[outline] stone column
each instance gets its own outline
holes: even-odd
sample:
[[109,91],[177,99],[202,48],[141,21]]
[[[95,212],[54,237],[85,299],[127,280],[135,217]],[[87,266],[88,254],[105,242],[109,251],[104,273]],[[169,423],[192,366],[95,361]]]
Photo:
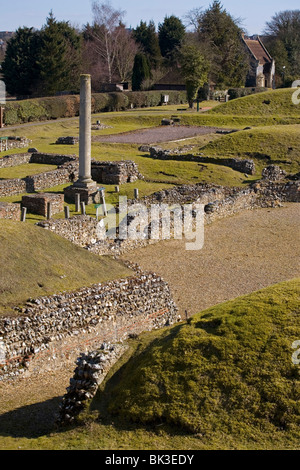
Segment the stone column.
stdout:
[[79,176],[77,181],[71,186],[65,188],[64,190],[65,202],[76,203],[76,211],[81,210],[78,206],[78,198],[86,205],[98,203],[100,200],[99,194],[96,182],[92,180],[91,173],[91,76],[87,74],[82,74],[80,77],[80,106],[79,129]]
[[80,77],[80,106],[79,129],[79,178],[75,185],[79,187],[88,187],[96,184],[91,179],[91,76],[87,74],[82,74]]

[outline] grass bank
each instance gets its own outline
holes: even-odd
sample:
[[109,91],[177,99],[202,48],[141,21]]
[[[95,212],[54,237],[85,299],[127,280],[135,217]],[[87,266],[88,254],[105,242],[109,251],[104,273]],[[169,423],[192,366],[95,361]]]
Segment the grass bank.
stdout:
[[197,314],[187,322],[164,331],[148,334],[132,343],[131,349],[110,374],[100,390],[91,408],[105,419],[108,412],[113,419],[119,419],[124,423],[135,423],[139,425],[159,425],[172,427],[173,431],[190,433],[206,443],[217,436],[228,436],[229,440],[248,441],[250,448],[256,442],[257,448],[273,446],[273,442],[277,440],[279,445],[288,442],[298,448],[300,433],[300,368],[292,363],[292,343],[300,338],[299,307],[300,279],[282,283],[216,306]]
[[100,258],[45,229],[39,228],[30,224],[0,220],[0,244],[1,248],[0,255],[1,277],[0,288],[0,314],[12,313],[12,307],[24,304],[29,297],[33,298],[45,295],[49,295],[63,291],[68,291],[108,280],[120,278],[125,276],[132,275],[132,271],[128,269],[121,263],[108,257]]

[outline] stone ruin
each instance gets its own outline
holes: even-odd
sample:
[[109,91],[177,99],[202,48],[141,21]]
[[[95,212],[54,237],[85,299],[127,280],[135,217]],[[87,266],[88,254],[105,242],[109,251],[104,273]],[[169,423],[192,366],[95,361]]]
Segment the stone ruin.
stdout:
[[162,160],[189,161],[203,163],[211,163],[216,165],[220,165],[229,167],[236,171],[243,173],[247,175],[251,175],[255,174],[256,169],[255,164],[253,160],[233,158],[209,157],[201,155],[188,154],[185,149],[181,151],[182,150],[177,149],[167,150],[157,146],[146,146],[144,145],[139,147],[140,151],[149,153],[150,158]]
[[6,136],[8,137],[1,137],[0,140],[0,152],[8,150],[15,148],[25,148],[29,146],[29,145],[32,141],[24,137]]
[[[37,214],[45,217],[53,215],[64,211],[64,197],[62,194],[54,193],[32,193],[34,194],[29,194],[22,197],[22,207],[26,207],[27,211],[33,214]],[[50,204],[50,209],[48,205],[48,204]]]
[[0,202],[0,219],[8,219],[16,221],[20,221],[21,213],[21,209],[20,204],[17,204],[5,202]]

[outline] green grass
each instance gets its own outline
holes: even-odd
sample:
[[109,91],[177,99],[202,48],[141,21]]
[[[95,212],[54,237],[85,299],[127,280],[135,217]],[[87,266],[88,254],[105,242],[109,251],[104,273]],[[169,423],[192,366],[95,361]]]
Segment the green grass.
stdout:
[[[121,185],[121,194],[132,198],[134,186],[139,189],[141,196],[148,195],[156,191],[179,184],[212,183],[227,186],[237,186],[242,187],[252,181],[260,178],[262,169],[271,163],[279,164],[288,174],[299,172],[299,139],[300,107],[292,103],[292,89],[265,92],[234,100],[224,104],[205,102],[200,106],[212,106],[212,110],[205,113],[187,109],[187,106],[171,106],[136,109],[119,112],[102,113],[93,115],[93,122],[99,119],[102,123],[112,127],[98,131],[93,131],[92,135],[103,135],[128,132],[139,129],[157,126],[164,117],[170,117],[174,114],[180,116],[183,125],[205,125],[239,129],[239,132],[225,136],[213,134],[184,140],[185,141],[160,144],[165,148],[183,147],[190,144],[195,147],[187,153],[197,154],[201,151],[205,156],[242,158],[253,159],[256,164],[256,174],[246,179],[242,174],[224,166],[210,163],[204,165],[193,162],[165,161],[151,159],[138,150],[139,145],[92,142],[92,158],[103,161],[107,160],[116,161],[127,159],[135,161],[145,179],[132,184]],[[55,122],[49,122],[37,125],[32,123],[26,127],[9,131],[10,135],[18,135],[22,132],[33,141],[30,145],[38,148],[40,152],[71,154],[79,155],[79,145],[71,146],[54,144],[59,136],[79,136],[79,118],[72,118]],[[36,172],[34,166],[28,165],[28,171],[25,166],[0,170],[0,177],[8,178],[14,175],[21,177],[26,173],[31,174]],[[112,186],[106,185],[108,204],[117,202]],[[0,198],[4,201],[20,202],[22,195]],[[56,192],[62,192],[65,185],[47,189]],[[28,214],[28,221],[42,220],[41,218]],[[87,208],[87,214],[95,214],[94,205]],[[2,129],[0,135],[7,135],[8,129]],[[16,150],[11,150],[1,155],[16,153]],[[249,130],[242,130],[249,126],[253,127]],[[63,217],[62,213],[54,217]],[[74,211],[72,204],[69,210]]]
[[101,282],[126,276],[132,275],[132,271],[128,269],[120,262],[107,257],[100,258],[51,232],[27,223],[0,220],[0,243],[1,247],[0,256],[1,273],[0,294],[0,314],[11,313],[11,308],[18,305],[23,305],[29,297],[35,297],[57,293],[63,291],[68,291]]
[[300,280],[285,282],[216,306],[194,316],[186,323],[164,330],[147,334],[131,343],[131,348],[115,367],[101,387],[91,406],[91,410],[99,414],[100,421],[108,418],[125,426],[134,423],[138,426],[160,425],[165,429],[172,429],[173,433],[196,435],[202,445],[222,439],[224,448],[230,448],[234,441],[236,449],[241,442],[247,442],[249,448],[273,447],[275,442],[284,447],[299,448],[300,400],[300,368],[292,363],[292,343],[300,338],[299,307]]
[[30,176],[38,174],[56,169],[56,166],[51,165],[37,164],[24,164],[13,167],[0,168],[0,179],[4,179],[25,178],[26,176]]
[[[133,198],[134,188],[138,188],[141,197],[163,189],[171,187],[177,184],[194,184],[200,182],[213,183],[230,186],[243,186],[245,182],[244,176],[239,173],[227,168],[209,164],[204,166],[193,162],[183,162],[159,161],[148,158],[138,150],[139,145],[104,143],[92,143],[92,159],[104,161],[117,161],[128,159],[136,162],[145,179],[132,183],[121,185],[121,195],[125,195],[129,198]],[[30,145],[37,148],[41,152],[79,155],[79,145],[70,146],[55,145],[57,138],[61,136],[75,136],[79,134],[78,119],[73,118],[60,122],[50,122],[40,125],[30,125],[23,131],[32,141]],[[134,110],[126,112],[110,113],[103,115],[96,115],[93,120],[98,118],[105,124],[112,126],[112,129],[107,129],[92,132],[93,135],[104,135],[110,133],[126,132],[144,127],[151,127],[159,125],[163,116],[161,106],[160,109]],[[25,166],[2,170],[5,178],[14,175],[19,178],[23,171],[28,174],[32,164]],[[106,187],[107,203],[116,203],[116,196],[113,191],[114,186],[104,185]],[[0,201],[13,202],[21,202],[22,194],[14,196],[4,197]],[[197,139],[197,143],[201,142],[202,146],[217,137],[214,134]],[[66,185],[61,185],[53,188],[49,188],[43,191],[62,192]],[[34,222],[44,218],[28,214],[28,220]],[[88,215],[95,215],[95,209],[93,205],[87,208]],[[20,135],[20,129],[10,131],[10,135]],[[16,150],[11,150],[2,154],[4,155],[16,153]],[[172,114],[172,110],[168,109],[163,112]],[[55,215],[55,218],[64,216],[63,213]],[[71,214],[74,210],[74,206],[70,205]],[[31,173],[36,173],[34,165]],[[190,112],[191,117],[196,113]]]
[[223,157],[234,157],[254,160],[260,172],[266,166],[270,164],[279,164],[281,168],[287,171],[287,173],[295,173],[299,171],[300,157],[300,124],[294,125],[269,126],[250,129],[227,135],[208,144],[199,150],[206,156]]
[[295,89],[288,88],[290,89],[279,89],[255,94],[245,97],[232,100],[217,107],[209,112],[210,114],[243,116],[258,116],[263,120],[269,117],[276,119],[280,117],[287,118],[289,117],[300,118],[300,106],[293,103],[292,98]]

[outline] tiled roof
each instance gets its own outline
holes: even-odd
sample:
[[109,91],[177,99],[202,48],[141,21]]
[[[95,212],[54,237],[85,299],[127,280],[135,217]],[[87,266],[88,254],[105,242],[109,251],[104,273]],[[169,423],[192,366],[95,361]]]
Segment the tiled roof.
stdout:
[[244,39],[245,42],[248,47],[256,59],[260,61],[258,62],[263,65],[273,62],[270,56],[266,50],[264,48],[259,40],[249,39]]

